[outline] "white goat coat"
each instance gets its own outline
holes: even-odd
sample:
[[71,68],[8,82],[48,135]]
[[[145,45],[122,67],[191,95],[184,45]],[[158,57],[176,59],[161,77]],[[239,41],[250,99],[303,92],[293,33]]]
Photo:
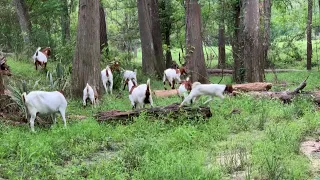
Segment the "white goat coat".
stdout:
[[124,80],[129,79],[134,79],[135,83],[136,84],[137,84],[137,80],[136,73],[137,70],[136,69],[133,71],[129,70],[125,70],[123,74],[123,78]]
[[177,74],[177,69],[168,68],[170,69],[166,69],[164,72],[163,79],[164,87],[165,85],[166,78],[170,84],[171,88],[175,87],[174,86],[173,81],[174,80],[178,83],[182,82],[181,81],[180,77],[181,75],[181,73],[179,69]]
[[[108,87],[111,95],[112,94],[113,84],[113,75],[110,68],[109,67],[108,65],[106,68],[101,71],[101,76],[103,85],[106,92],[107,94],[108,92]],[[108,72],[108,76],[107,77],[106,72]]]
[[151,94],[150,80],[147,81],[147,84],[142,84],[138,86],[133,89],[131,94],[130,95],[130,91],[133,86],[133,84],[131,80],[129,80],[128,85],[129,93],[129,97],[131,104],[133,107],[142,108],[145,104],[144,99],[145,101],[146,96],[147,86],[149,86],[149,94],[150,92],[149,99],[151,107],[153,107],[152,92]]
[[97,104],[96,103],[95,100],[94,91],[92,87],[87,83],[87,84],[83,91],[83,106],[86,106],[86,100],[88,97],[93,105]]
[[50,92],[42,91],[32,91],[27,96],[24,92],[23,96],[25,103],[26,106],[28,111],[31,116],[30,120],[31,130],[34,131],[34,121],[36,117],[37,113],[44,114],[54,114],[54,121],[56,121],[55,117],[55,113],[60,112],[61,115],[64,122],[64,126],[66,126],[65,112],[67,107],[67,102],[63,94],[57,91]]
[[180,84],[180,85],[178,89],[178,94],[180,97],[184,97],[185,99],[188,95],[188,90],[186,89],[184,84]]
[[224,95],[223,94],[226,88],[226,85],[214,84],[202,84],[199,82],[194,82],[192,85],[192,89],[190,93],[184,100],[180,105],[180,107],[184,105],[185,103],[189,103],[192,100],[194,103],[200,96],[205,95],[207,95],[211,97],[203,104],[206,104],[212,100],[214,96],[218,96],[219,98],[224,99]]
[[[46,63],[47,61],[47,56],[39,50],[42,48],[39,47],[34,54],[32,58],[33,58],[35,64],[36,58],[39,62]],[[38,51],[38,56],[36,55],[37,53]]]

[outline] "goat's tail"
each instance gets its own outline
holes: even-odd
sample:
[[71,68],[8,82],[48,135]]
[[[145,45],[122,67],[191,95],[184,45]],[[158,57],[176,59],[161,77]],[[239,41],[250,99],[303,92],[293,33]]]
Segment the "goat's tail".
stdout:
[[25,92],[23,92],[21,96],[23,103],[27,102],[26,101],[26,99],[27,93]]
[[148,77],[147,84],[147,90],[151,91],[150,90],[150,79]]
[[89,88],[90,86],[87,82],[86,87],[87,93],[89,93]]
[[192,85],[192,89],[193,89],[197,86],[201,84],[200,82],[194,82]]

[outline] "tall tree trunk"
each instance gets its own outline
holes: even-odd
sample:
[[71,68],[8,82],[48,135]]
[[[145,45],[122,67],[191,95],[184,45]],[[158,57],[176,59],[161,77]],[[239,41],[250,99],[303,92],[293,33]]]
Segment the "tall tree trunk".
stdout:
[[4,87],[3,77],[1,76],[3,76],[1,72],[0,73],[0,95],[3,94],[4,94],[5,86]]
[[72,90],[73,94],[77,97],[82,97],[83,90],[88,82],[92,87],[95,86],[99,94],[102,92],[100,86],[101,82],[100,81],[101,77],[100,76],[100,30],[99,5],[99,0],[80,0],[79,5],[78,27],[77,36],[77,40],[75,53],[73,61],[72,80]]
[[245,5],[244,22],[244,66],[246,71],[245,73],[246,81],[249,82],[262,82],[264,78],[264,71],[261,71],[263,64],[261,61],[260,51],[259,38],[260,17],[259,10],[259,0],[247,0]]
[[163,72],[165,69],[165,63],[163,53],[162,42],[160,25],[159,12],[158,4],[158,0],[151,0],[151,16],[152,32],[152,36],[154,48],[155,57],[156,61],[155,64],[155,68],[157,72],[157,73],[162,79]]
[[[218,62],[218,68],[224,68],[225,66],[226,61],[225,46],[225,32],[224,15],[223,17],[224,13],[225,12],[220,13],[219,31],[219,38],[218,43],[219,47]],[[223,12],[224,9],[224,0],[220,0],[220,7]]]
[[60,0],[62,1],[61,5],[62,5],[61,24],[62,34],[62,43],[64,44],[68,41],[70,40],[70,18],[68,8],[68,0]]
[[313,2],[312,0],[308,0],[308,12],[307,29],[307,70],[311,70],[312,66],[311,64],[312,60],[312,41],[311,37],[312,31],[312,10]]
[[186,54],[187,71],[191,72],[191,78],[192,82],[197,81],[201,82],[202,83],[207,83],[209,82],[205,64],[201,34],[201,8],[197,0],[186,0]]
[[18,17],[19,22],[21,30],[24,43],[27,47],[31,42],[31,24],[29,15],[27,6],[26,5],[24,0],[14,0],[14,2],[16,10]]
[[169,29],[165,31],[165,44],[168,46],[166,52],[166,68],[170,68],[172,64],[172,60],[171,49],[170,36],[171,32],[170,34],[170,29]]
[[153,74],[155,70],[158,77],[162,77],[163,73],[165,67],[163,59],[162,48],[160,28],[158,12],[158,8],[155,0],[137,0],[138,12],[138,17],[139,21],[140,35],[142,51],[142,68],[143,72],[149,74]]
[[264,37],[262,45],[263,45],[263,60],[262,60],[265,64],[266,67],[269,67],[271,63],[268,58],[268,53],[270,46],[270,37],[271,25],[270,27],[271,21],[271,14],[272,0],[265,0],[263,1],[264,15]]
[[108,50],[107,34],[106,25],[105,14],[104,7],[103,9],[101,2],[99,6],[100,22],[100,51],[102,54],[102,50],[105,48],[106,48],[105,51],[106,55],[108,55],[109,49]]
[[236,2],[234,5],[234,18],[233,16],[234,21],[234,25],[232,45],[234,64],[234,68],[233,79],[236,83],[240,83],[244,82],[244,73],[243,68],[244,70],[243,63],[243,49],[242,30],[241,23],[242,21],[241,16],[242,2],[240,1],[241,2]]

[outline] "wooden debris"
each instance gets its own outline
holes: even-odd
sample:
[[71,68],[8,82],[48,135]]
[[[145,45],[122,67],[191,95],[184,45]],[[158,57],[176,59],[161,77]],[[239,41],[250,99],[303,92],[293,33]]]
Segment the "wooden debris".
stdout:
[[[222,74],[223,71],[223,74],[233,74],[233,70],[231,69],[207,69],[207,73],[210,74]],[[289,69],[265,69],[265,73],[270,73],[274,72],[278,73],[285,72],[302,72],[306,70]]]
[[[159,116],[170,117],[173,119],[180,117],[184,117],[192,119],[207,118],[211,117],[212,115],[211,110],[210,112],[210,107],[187,107],[185,106],[181,108],[179,108],[180,103],[176,103],[171,105],[166,106],[156,107],[148,109],[135,110],[129,111],[125,111],[113,110],[104,112],[100,112],[95,115],[95,119],[96,118],[98,122],[106,121],[107,122],[120,122],[124,123],[129,120],[130,121],[133,117],[137,117],[141,114],[140,113],[144,112],[148,115],[159,117]],[[164,118],[159,118],[160,121]]]
[[155,96],[160,97],[167,97],[171,96],[178,95],[178,93],[177,89],[173,89],[169,90],[154,90],[152,91]]
[[236,84],[232,85],[233,89],[236,91],[246,91],[244,92],[253,91],[267,91],[272,88],[272,83],[260,82],[256,82],[254,83],[238,84]]

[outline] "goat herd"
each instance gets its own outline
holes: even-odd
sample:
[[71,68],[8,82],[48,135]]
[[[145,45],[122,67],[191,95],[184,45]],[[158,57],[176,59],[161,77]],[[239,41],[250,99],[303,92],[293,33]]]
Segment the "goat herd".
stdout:
[[[226,92],[232,93],[233,89],[231,85],[209,84],[202,84],[199,82],[195,82],[192,84],[189,78],[181,82],[180,76],[187,73],[186,69],[183,67],[179,67],[175,66],[164,71],[163,79],[164,89],[166,80],[168,80],[170,87],[174,89],[175,82],[181,83],[177,90],[178,91],[178,95],[184,99],[180,105],[180,107],[187,103],[194,103],[200,96],[205,95],[209,96],[209,99],[204,103],[206,104],[213,99],[214,95],[224,99],[223,93]],[[67,106],[67,102],[63,94],[59,91],[50,92],[42,91],[33,91],[28,94],[24,93],[22,95],[22,99],[26,106],[29,114],[31,116],[30,123],[31,130],[34,131],[34,121],[38,113],[43,114],[53,114],[54,123],[56,119],[55,113],[59,112],[61,115],[64,122],[64,126],[66,126],[66,121],[65,114]],[[122,70],[124,87],[128,86],[129,98],[133,109],[140,108],[144,108],[146,104],[150,104],[153,108],[153,103],[150,83],[150,79],[147,80],[146,84],[142,84],[138,85],[136,70],[132,71],[128,70]],[[120,66],[118,62],[115,63],[107,67],[101,71],[101,76],[103,85],[106,92],[112,94],[113,84],[113,71],[120,70]],[[40,46],[33,56],[34,63],[37,71],[38,64],[39,65],[46,68],[47,59],[51,52],[50,48],[46,48],[40,52]],[[87,83],[83,91],[83,105],[86,106],[88,98],[94,107],[97,99],[97,92],[95,86],[91,86]]]

